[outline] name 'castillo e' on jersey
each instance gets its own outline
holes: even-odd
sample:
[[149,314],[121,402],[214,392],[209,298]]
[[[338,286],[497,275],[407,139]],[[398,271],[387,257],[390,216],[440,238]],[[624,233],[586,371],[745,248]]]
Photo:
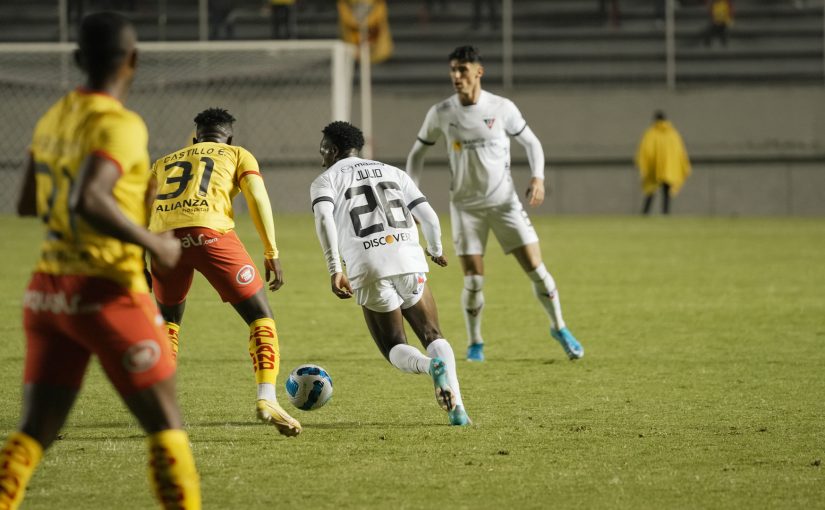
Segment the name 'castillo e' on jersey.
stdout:
[[240,191],[240,182],[244,175],[251,173],[260,175],[258,162],[252,154],[242,147],[213,142],[199,142],[159,158],[152,167],[152,174],[157,181],[158,188],[151,212],[149,230],[156,232],[189,227],[205,227],[224,233],[235,228],[232,200]]
[[519,135],[528,126],[521,113],[512,101],[482,90],[478,102],[464,107],[456,94],[431,107],[418,134],[418,140],[427,145],[434,145],[443,133],[445,137],[451,171],[451,185],[450,194],[452,203],[463,209],[474,209],[498,206],[510,200],[515,191],[510,170],[510,137]]
[[110,159],[122,173],[112,191],[119,210],[131,221],[144,226],[147,220],[145,197],[149,180],[148,131],[139,115],[125,108],[121,102],[112,96],[80,88],[65,95],[51,107],[36,124],[30,149],[35,170],[37,213],[44,221],[47,231],[36,267],[37,272],[59,275],[81,275],[107,278],[132,291],[149,292],[143,272],[143,248],[134,244],[126,243],[101,233],[69,211],[69,197],[84,161],[91,155]]
[[410,210],[426,199],[407,173],[397,168],[380,162],[350,156],[337,162],[315,179],[311,186],[310,193],[313,207],[320,201],[330,201],[334,206],[334,217],[338,239],[338,249],[346,267],[347,276],[353,288],[359,288],[377,279],[393,275],[429,271],[423,249],[420,245],[418,231]]

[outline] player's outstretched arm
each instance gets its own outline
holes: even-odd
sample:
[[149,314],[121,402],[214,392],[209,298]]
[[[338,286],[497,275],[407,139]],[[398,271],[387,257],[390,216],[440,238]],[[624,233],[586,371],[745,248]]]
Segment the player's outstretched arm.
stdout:
[[175,266],[181,255],[181,244],[170,231],[160,235],[152,233],[129,220],[120,209],[113,194],[114,187],[121,175],[120,169],[115,162],[107,158],[93,154],[86,159],[82,165],[75,185],[69,198],[69,210],[80,217],[99,232],[122,241],[138,245],[149,251],[155,263],[161,268],[170,268]]
[[276,291],[285,283],[276,245],[274,223],[270,201],[262,178],[259,174],[251,173],[244,176],[241,180],[240,186],[248,205],[255,227],[264,246],[264,257],[265,277],[271,291]]
[[414,144],[407,158],[405,170],[415,184],[418,185],[423,173],[423,168],[424,158],[429,146],[417,139]]
[[539,140],[529,127],[525,125],[524,129],[514,138],[526,149],[527,156],[531,171],[531,178],[526,191],[526,197],[530,206],[537,206],[543,203],[545,192],[544,172],[545,160],[543,149]]
[[444,256],[441,241],[441,234],[440,223],[437,215],[428,202],[421,202],[413,207],[411,211],[416,220],[418,221],[421,227],[422,233],[427,243],[427,252],[433,262],[442,267],[447,266],[447,260]]

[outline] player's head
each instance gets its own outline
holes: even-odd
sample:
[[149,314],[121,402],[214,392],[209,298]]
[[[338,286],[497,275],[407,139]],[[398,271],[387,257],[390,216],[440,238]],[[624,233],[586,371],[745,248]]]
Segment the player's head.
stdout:
[[664,111],[660,110],[656,110],[654,113],[653,118],[654,121],[662,121],[666,120],[666,115]]
[[350,156],[354,156],[358,155],[365,142],[362,131],[350,123],[342,121],[334,121],[326,126],[322,131],[323,135],[320,146],[320,153],[322,157],[322,165],[327,168],[339,160]]
[[196,126],[196,136],[193,143],[206,142],[213,142],[231,144],[233,136],[233,124],[236,120],[227,110],[220,108],[209,108],[199,113],[194,119]]
[[450,76],[455,90],[459,95],[463,95],[474,96],[476,91],[480,88],[480,81],[484,71],[480,56],[476,48],[468,45],[455,48],[449,55]]
[[124,81],[127,87],[131,82],[136,68],[137,56],[136,43],[137,39],[135,30],[129,21],[124,17],[118,14],[110,12],[99,12],[85,16],[81,22],[78,38],[78,48],[75,53],[75,59],[88,78],[88,85],[94,88],[101,88],[108,85],[113,81],[120,80]]

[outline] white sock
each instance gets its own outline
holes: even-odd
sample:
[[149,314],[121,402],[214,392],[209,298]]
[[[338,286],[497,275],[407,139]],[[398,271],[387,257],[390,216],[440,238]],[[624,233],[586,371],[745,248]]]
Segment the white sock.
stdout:
[[429,373],[431,358],[425,356],[416,348],[407,344],[397,344],[389,351],[389,359],[391,364],[403,372],[410,373]]
[[464,287],[462,292],[461,301],[467,332],[469,344],[474,344],[483,343],[481,332],[481,325],[482,313],[484,305],[484,296],[482,291],[484,275],[464,275]]
[[537,298],[544,308],[549,316],[554,326],[557,330],[566,327],[562,315],[559,294],[554,280],[552,276],[547,270],[543,263],[534,270],[527,273],[528,277],[532,280],[535,294]]
[[276,401],[277,400],[276,395],[275,385],[270,383],[258,383],[257,386],[257,399],[259,400],[263,399],[267,400]]
[[463,405],[463,403],[460,391],[454,354],[451,346],[446,339],[440,338],[430,343],[427,349],[428,354],[433,357],[438,357],[445,363],[447,370],[447,375],[449,386],[453,391],[456,405]]

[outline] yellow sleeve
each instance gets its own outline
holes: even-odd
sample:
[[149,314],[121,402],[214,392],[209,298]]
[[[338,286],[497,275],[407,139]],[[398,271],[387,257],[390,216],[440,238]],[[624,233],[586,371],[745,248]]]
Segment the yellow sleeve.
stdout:
[[91,134],[89,152],[110,159],[118,165],[123,174],[142,162],[148,164],[148,132],[144,123],[137,114],[128,111],[104,113],[94,126]]
[[260,170],[259,165],[255,157],[247,150],[242,147],[237,147],[238,151],[238,157],[236,167],[236,180],[239,186],[246,173],[255,173],[260,175]]
[[260,238],[264,246],[264,257],[268,259],[276,259],[279,255],[275,240],[275,235],[274,222],[269,197],[266,190],[263,179],[259,172],[248,172],[240,179],[240,186],[249,207],[250,213]]

